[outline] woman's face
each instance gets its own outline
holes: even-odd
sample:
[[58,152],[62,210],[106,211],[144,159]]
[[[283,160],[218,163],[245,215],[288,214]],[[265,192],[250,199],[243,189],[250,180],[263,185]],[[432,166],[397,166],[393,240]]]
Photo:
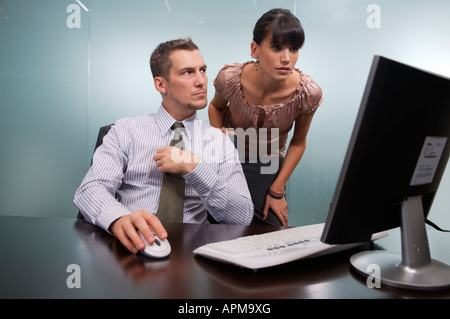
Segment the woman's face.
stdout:
[[297,48],[295,48],[290,45],[283,45],[272,42],[272,34],[268,34],[259,45],[254,42],[252,42],[251,48],[253,57],[259,60],[258,68],[268,76],[276,80],[286,80],[291,75],[297,61],[299,53]]

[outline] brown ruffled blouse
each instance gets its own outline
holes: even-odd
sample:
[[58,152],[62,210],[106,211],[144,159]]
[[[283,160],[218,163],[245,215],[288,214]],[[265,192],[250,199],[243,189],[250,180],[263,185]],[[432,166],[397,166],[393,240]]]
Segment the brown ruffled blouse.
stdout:
[[[301,79],[296,91],[291,99],[287,102],[264,106],[248,104],[244,97],[240,79],[243,68],[250,63],[255,63],[251,61],[252,62],[228,64],[223,67],[214,81],[214,85],[216,89],[225,99],[229,101],[228,106],[225,112],[224,127],[236,129],[241,128],[245,131],[250,128],[254,128],[255,130],[248,130],[248,139],[240,139],[238,135],[238,146],[245,147],[246,153],[246,158],[251,158],[256,157],[256,148],[252,147],[253,143],[257,143],[256,145],[266,147],[266,155],[273,155],[284,156],[288,134],[298,116],[314,112],[323,101],[321,88],[307,75],[297,69],[295,70],[300,73]],[[265,116],[263,124],[258,126],[258,117],[261,109],[265,112]],[[252,139],[251,131],[255,132],[256,130],[257,140]],[[259,149],[259,157],[265,156],[263,148],[263,154]],[[277,132],[272,128],[279,128]]]

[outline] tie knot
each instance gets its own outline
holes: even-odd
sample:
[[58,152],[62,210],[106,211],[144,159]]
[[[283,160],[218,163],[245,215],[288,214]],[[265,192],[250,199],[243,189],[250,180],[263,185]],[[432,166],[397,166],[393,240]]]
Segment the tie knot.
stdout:
[[184,127],[183,123],[179,122],[175,122],[171,127],[172,130],[176,130],[179,129],[184,128]]
[[174,135],[170,143],[170,146],[174,146],[180,149],[184,149],[184,142],[183,142],[181,133],[184,129],[184,125],[180,122],[175,122],[171,127],[172,130],[174,130]]

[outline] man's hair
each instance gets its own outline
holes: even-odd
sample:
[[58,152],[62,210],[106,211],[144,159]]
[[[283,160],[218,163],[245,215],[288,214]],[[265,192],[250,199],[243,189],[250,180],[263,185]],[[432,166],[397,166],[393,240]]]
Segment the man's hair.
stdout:
[[190,50],[188,51],[198,50],[197,45],[189,38],[184,39],[180,39],[168,41],[160,44],[153,52],[150,59],[150,66],[153,78],[158,77],[162,77],[169,81],[170,78],[170,70],[172,66],[171,61],[169,57],[172,52],[176,50]]

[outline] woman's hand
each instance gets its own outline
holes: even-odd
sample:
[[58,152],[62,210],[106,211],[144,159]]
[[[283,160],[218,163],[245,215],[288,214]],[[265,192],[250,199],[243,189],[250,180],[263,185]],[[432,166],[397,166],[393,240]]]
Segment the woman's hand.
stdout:
[[267,218],[269,208],[273,209],[272,210],[279,219],[284,227],[288,225],[288,206],[286,201],[284,197],[280,199],[276,199],[271,197],[272,196],[267,195],[266,198],[265,206],[263,212],[263,219]]

